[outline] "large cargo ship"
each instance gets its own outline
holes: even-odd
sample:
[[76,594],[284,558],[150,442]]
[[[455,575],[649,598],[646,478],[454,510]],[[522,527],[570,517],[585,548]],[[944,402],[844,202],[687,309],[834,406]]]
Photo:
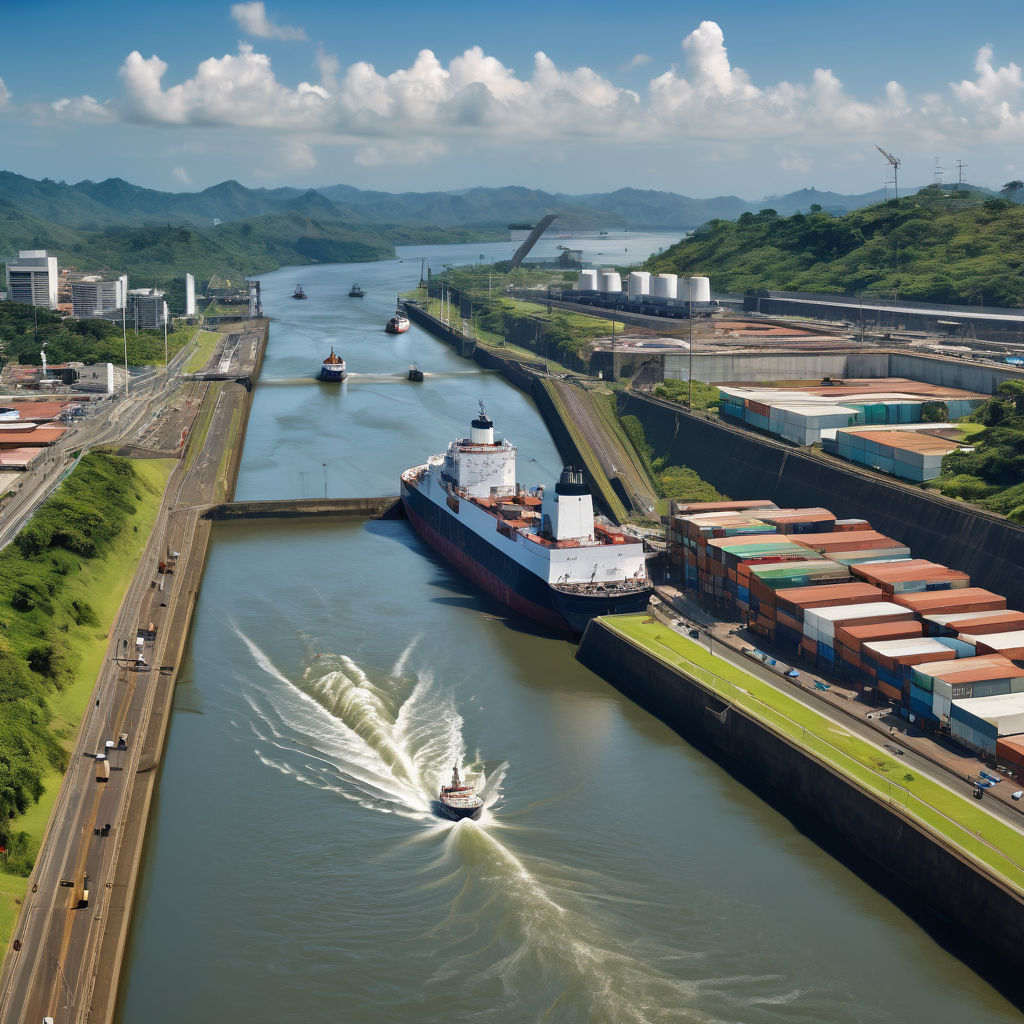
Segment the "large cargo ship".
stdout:
[[588,620],[597,615],[644,610],[652,590],[641,543],[594,515],[592,498],[580,473],[567,466],[557,485],[546,493],[540,487],[525,491],[516,481],[516,447],[504,439],[495,440],[493,424],[481,404],[480,415],[472,421],[470,437],[450,442],[446,452],[402,473],[401,496],[408,518],[418,533],[460,571],[508,607],[554,628],[581,634]]

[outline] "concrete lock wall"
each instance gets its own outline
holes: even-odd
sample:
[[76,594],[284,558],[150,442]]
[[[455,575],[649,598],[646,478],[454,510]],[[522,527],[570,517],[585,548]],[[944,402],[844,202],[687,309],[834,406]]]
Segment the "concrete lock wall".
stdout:
[[826,507],[840,518],[865,518],[879,531],[909,546],[915,557],[928,559],[969,573],[975,584],[1005,595],[1011,607],[1024,608],[1024,576],[1019,569],[1024,546],[1024,528],[984,510],[880,478],[869,473],[721,423],[690,414],[669,403],[632,394],[619,395],[619,413],[637,416],[644,427],[647,442],[673,465],[686,465],[733,500],[769,498],[782,507]]
[[[900,377],[942,386],[988,394],[994,393],[1000,383],[1009,379],[1024,380],[1024,370],[1010,366],[988,365],[915,353],[876,350],[863,352],[787,353],[750,352],[695,353],[692,362],[693,379],[714,383],[737,381],[813,380],[825,377],[852,378]],[[666,354],[664,358],[664,376],[671,379],[688,379],[691,371],[689,356],[682,354]]]
[[923,831],[911,818],[859,788],[845,776],[692,680],[607,628],[599,620],[589,623],[576,656],[582,663],[740,777],[748,785],[829,848],[833,846],[848,863],[852,849],[893,882],[901,897],[911,896],[916,905],[906,908],[917,916],[930,909],[949,919],[960,932],[965,954],[998,959],[998,973],[1019,972],[1024,963],[1024,902],[997,880],[978,870],[951,845]]

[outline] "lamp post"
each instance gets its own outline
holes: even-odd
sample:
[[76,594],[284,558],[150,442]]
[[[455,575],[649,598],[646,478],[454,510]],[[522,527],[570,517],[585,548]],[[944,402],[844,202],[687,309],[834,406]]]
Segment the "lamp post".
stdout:
[[122,308],[122,319],[124,346],[125,383],[125,396],[127,399],[129,386],[128,382],[129,378],[128,369],[127,346],[126,327],[126,304]]
[[324,474],[324,495],[325,501],[327,498],[327,468],[326,463],[322,463],[322,466]]

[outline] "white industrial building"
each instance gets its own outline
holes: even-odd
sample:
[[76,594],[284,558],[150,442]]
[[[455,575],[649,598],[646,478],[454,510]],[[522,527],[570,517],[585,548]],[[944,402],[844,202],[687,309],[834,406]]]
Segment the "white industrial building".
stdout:
[[20,250],[18,258],[6,260],[7,296],[10,301],[53,309],[57,309],[58,299],[58,269],[56,257],[48,256],[45,250]]
[[126,315],[127,323],[136,330],[163,328],[167,322],[168,313],[164,293],[152,288],[130,289],[127,298]]
[[125,307],[128,289],[128,280],[125,274],[113,280],[104,280],[97,277],[87,277],[71,283],[72,311],[74,318],[111,318]]

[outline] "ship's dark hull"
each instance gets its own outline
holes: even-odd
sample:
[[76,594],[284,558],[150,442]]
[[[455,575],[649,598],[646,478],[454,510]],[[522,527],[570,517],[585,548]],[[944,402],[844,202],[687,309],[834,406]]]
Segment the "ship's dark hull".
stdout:
[[440,817],[453,821],[457,821],[465,819],[478,820],[481,815],[483,809],[482,805],[475,808],[453,808],[441,801],[433,801],[433,809],[435,814]]
[[507,607],[554,629],[581,635],[588,621],[595,616],[646,610],[650,595],[649,589],[629,593],[584,595],[562,593],[489,543],[465,526],[445,508],[440,508],[403,480],[401,495],[408,519],[419,534],[448,561],[467,577]]

